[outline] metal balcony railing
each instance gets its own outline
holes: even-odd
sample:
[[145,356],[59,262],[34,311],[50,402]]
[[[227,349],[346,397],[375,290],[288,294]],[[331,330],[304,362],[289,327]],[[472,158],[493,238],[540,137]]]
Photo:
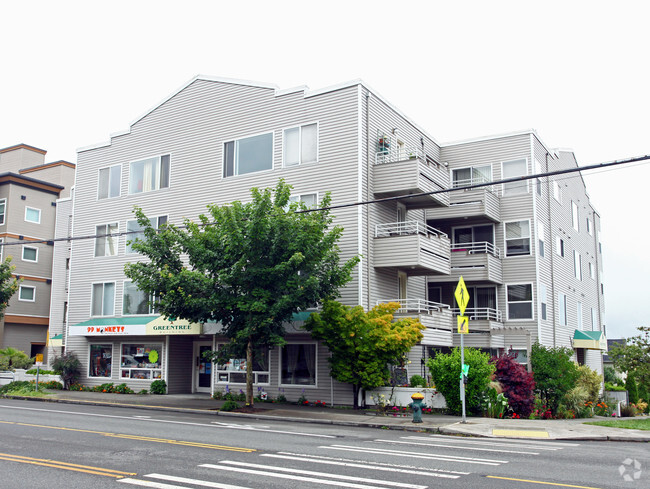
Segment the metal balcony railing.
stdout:
[[408,313],[423,313],[430,314],[434,312],[439,312],[443,310],[450,310],[450,306],[445,304],[429,301],[422,299],[395,299],[393,300],[379,300],[376,304],[395,302],[400,304],[400,307],[397,312],[401,314]]
[[424,223],[419,221],[405,221],[400,222],[377,224],[375,230],[375,237],[385,237],[394,236],[413,235],[418,234],[426,236],[431,236],[448,238],[447,234]]
[[[499,310],[491,308],[466,308],[464,315],[469,317],[470,320],[490,320],[499,322],[503,322],[502,316],[502,312]],[[452,309],[452,314],[460,315],[460,309],[456,308]]]
[[379,165],[380,164],[390,163],[412,159],[419,159],[424,160],[425,156],[421,148],[415,147],[405,147],[403,148],[389,149],[377,152],[376,153],[376,159],[375,164]]
[[453,243],[451,246],[451,251],[468,251],[469,254],[491,254],[497,258],[501,258],[501,253],[500,249],[493,244],[488,242],[471,242],[469,243]]
[[[491,183],[491,180],[484,177],[476,176],[476,177],[464,179],[454,179],[451,183],[452,188],[461,188],[478,184],[487,183]],[[488,185],[490,186],[480,187],[486,189],[499,197],[501,194],[501,190],[499,185]]]

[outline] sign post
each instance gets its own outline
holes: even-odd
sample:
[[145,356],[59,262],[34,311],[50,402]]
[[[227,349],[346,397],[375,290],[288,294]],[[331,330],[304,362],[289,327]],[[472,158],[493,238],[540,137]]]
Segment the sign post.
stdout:
[[460,336],[461,362],[460,383],[460,394],[462,406],[462,423],[466,423],[465,383],[467,382],[469,366],[464,364],[464,334],[467,334],[469,330],[469,318],[463,314],[470,299],[469,294],[462,276],[461,276],[455,291],[455,297],[460,310],[460,314],[457,319],[458,325],[458,332]]
[[35,360],[35,364],[37,369],[36,378],[36,382],[35,387],[38,392],[39,378],[40,368],[43,364],[43,354],[36,354]]

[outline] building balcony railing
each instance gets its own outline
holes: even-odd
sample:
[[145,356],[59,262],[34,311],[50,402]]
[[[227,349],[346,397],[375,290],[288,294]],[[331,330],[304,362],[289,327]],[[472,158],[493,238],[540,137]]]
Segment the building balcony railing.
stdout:
[[450,275],[446,277],[440,276],[430,276],[429,280],[433,282],[456,282],[462,275],[465,281],[478,282],[487,282],[503,284],[503,269],[501,257],[501,249],[488,242],[473,242],[471,243],[455,243],[451,245],[450,268]]
[[[426,155],[421,148],[410,147],[391,150],[380,151],[375,154],[375,164],[373,169],[374,179],[374,194],[378,197],[386,197],[427,193],[449,188],[449,174],[447,169]],[[438,194],[421,196],[403,199],[403,203],[409,208],[422,208],[447,206],[449,202],[449,196],[447,192]]]
[[[453,243],[451,246],[451,252],[459,252],[466,251],[469,255],[476,254],[491,254],[497,258],[501,258],[501,250],[493,244],[489,242],[472,242],[468,243]],[[453,262],[452,265],[453,268]]]
[[423,275],[450,274],[450,242],[447,234],[418,221],[401,222],[378,224],[375,229],[375,239],[373,243],[373,266],[379,268],[393,268],[402,270],[409,275]]
[[500,222],[501,218],[500,211],[500,190],[495,186],[490,186],[473,189],[453,191],[450,194],[448,207],[427,210],[427,220],[443,221],[448,220],[456,220],[461,218],[466,221],[482,221],[489,220],[493,222]]
[[430,314],[444,310],[450,310],[451,308],[449,305],[421,299],[395,299],[393,300],[380,300],[375,303],[378,305],[384,303],[394,302],[400,304],[400,308],[396,312],[396,314],[406,314],[411,313],[426,314]]
[[425,345],[452,346],[453,342],[453,336],[452,331],[454,318],[449,305],[434,302],[421,299],[400,299],[396,300],[381,300],[376,303],[392,302],[396,302],[400,304],[400,309],[396,312],[396,316],[411,317],[416,317],[425,328],[422,332],[423,336],[420,344]]
[[[492,308],[466,308],[464,315],[468,317],[470,321],[485,320],[490,321],[503,322],[502,312],[500,310]],[[455,315],[460,315],[460,309],[454,307],[451,312]]]

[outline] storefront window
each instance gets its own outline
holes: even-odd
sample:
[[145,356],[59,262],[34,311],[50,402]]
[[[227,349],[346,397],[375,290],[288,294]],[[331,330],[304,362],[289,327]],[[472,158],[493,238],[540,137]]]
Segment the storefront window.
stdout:
[[111,377],[112,357],[112,344],[91,344],[90,347],[89,372],[89,377],[98,377],[109,378]]
[[281,384],[288,385],[316,385],[316,344],[288,344],[281,349]]
[[[217,365],[217,383],[237,383],[246,384],[246,374],[247,362],[245,358],[241,359],[230,358],[225,364]],[[257,349],[253,355],[253,375],[255,384],[269,384],[269,352],[265,349]]]
[[123,344],[121,358],[121,378],[126,379],[134,379],[153,380],[162,378],[162,343],[153,343],[151,344]]

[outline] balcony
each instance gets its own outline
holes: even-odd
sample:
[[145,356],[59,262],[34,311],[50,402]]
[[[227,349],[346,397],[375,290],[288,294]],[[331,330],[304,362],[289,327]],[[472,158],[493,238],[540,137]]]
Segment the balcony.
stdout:
[[411,276],[443,274],[447,276],[450,272],[450,241],[446,234],[419,221],[400,222],[376,225],[373,258],[373,265],[377,268],[392,268],[401,270]]
[[[452,191],[449,197],[449,207],[439,208],[427,212],[427,220],[443,221],[448,220],[456,220],[462,218],[466,224],[474,222],[489,220],[493,222],[500,222],[501,218],[500,211],[500,190],[495,186],[489,186],[480,188]],[[455,181],[452,186],[455,188],[471,184],[477,182]]]
[[445,277],[437,276],[428,277],[430,282],[457,282],[461,275],[465,281],[474,282],[487,282],[499,284],[503,284],[503,279],[501,255],[500,249],[488,242],[475,242],[471,243],[455,243],[451,245],[450,275]]
[[[489,308],[465,308],[465,316],[469,316],[469,333],[465,335],[464,342],[465,346],[480,348],[504,348],[504,329],[502,313],[500,310]],[[456,308],[451,310],[454,316],[460,315],[460,310]],[[459,337],[454,337],[454,346],[459,346]]]
[[[449,175],[446,169],[425,155],[420,148],[401,148],[397,150],[384,150],[376,153],[374,169],[374,196],[381,198],[432,192],[447,189],[449,185]],[[403,204],[408,208],[422,208],[446,206],[449,204],[449,194],[446,192],[432,195],[424,195],[403,200]]]
[[412,317],[417,318],[426,329],[422,331],[423,335],[421,345],[452,346],[452,329],[454,320],[450,306],[444,304],[418,299],[400,299],[398,300],[381,300],[376,303],[393,302],[397,302],[401,306],[395,314],[395,318],[406,317]]

